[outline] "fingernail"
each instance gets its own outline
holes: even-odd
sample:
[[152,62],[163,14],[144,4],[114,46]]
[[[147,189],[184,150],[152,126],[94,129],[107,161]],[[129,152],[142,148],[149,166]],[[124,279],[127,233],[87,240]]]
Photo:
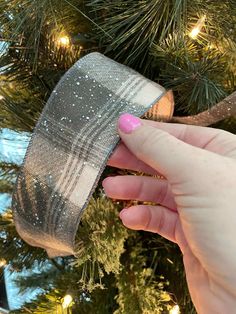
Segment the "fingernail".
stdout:
[[121,131],[127,134],[129,134],[133,132],[137,127],[141,126],[141,124],[142,124],[140,119],[130,114],[126,113],[121,115],[118,121],[118,126]]
[[126,215],[129,210],[129,208],[124,208],[124,210],[123,208],[119,214],[120,219],[123,220],[124,216]]
[[109,187],[109,182],[110,178],[108,177],[106,178],[102,181],[102,186],[105,194],[107,195],[107,191],[106,190],[108,185]]
[[104,189],[106,185],[106,184],[109,179],[109,177],[105,178],[102,182],[102,185]]

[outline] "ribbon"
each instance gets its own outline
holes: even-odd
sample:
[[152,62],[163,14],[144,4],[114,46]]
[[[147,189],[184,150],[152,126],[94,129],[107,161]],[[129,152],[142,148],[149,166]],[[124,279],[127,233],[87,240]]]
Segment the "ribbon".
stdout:
[[121,114],[127,112],[139,117],[148,112],[149,117],[158,112],[158,101],[165,93],[164,88],[144,77],[135,71],[110,59],[99,53],[91,53],[80,59],[62,78],[52,93],[38,121],[31,139],[13,192],[12,207],[14,220],[17,231],[21,237],[30,245],[44,248],[47,252],[49,257],[75,255],[74,241],[82,214],[92,195],[109,158],[119,141],[119,136],[117,130],[117,120]]

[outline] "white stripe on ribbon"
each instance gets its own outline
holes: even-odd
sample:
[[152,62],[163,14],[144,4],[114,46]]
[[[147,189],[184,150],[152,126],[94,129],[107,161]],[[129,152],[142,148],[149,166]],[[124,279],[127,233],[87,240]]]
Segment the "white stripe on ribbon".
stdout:
[[149,109],[150,105],[151,104],[152,104],[154,100],[161,96],[163,94],[164,88],[163,90],[156,84],[150,81],[151,82],[147,84],[134,96],[133,101],[137,103],[145,108]]
[[[79,160],[75,157],[75,153],[73,155],[74,149],[72,149],[66,163],[62,173],[55,187],[55,189],[59,191],[59,193],[63,193],[64,197],[66,197],[67,193],[67,192],[71,186],[74,182],[74,177],[75,179],[81,167],[77,167],[77,169],[75,172],[74,167]],[[124,90],[124,84],[118,89],[116,93],[116,95],[122,98],[123,98],[136,83],[140,77],[141,76],[133,75],[129,77],[130,78],[126,81],[126,85],[129,87],[128,88]],[[72,147],[75,147],[77,143],[83,136],[86,137],[87,130],[90,126],[88,125],[93,125],[95,124],[97,120],[97,116],[95,116],[90,122],[90,123],[85,125],[79,132],[75,138],[73,142]],[[69,185],[65,191],[65,189],[68,180],[66,179],[69,178],[72,174],[74,172],[72,180],[71,180]],[[69,170],[68,167],[70,164],[73,158],[74,158],[73,162],[73,166],[71,166]],[[103,108],[96,114],[102,113],[104,109],[104,108]]]

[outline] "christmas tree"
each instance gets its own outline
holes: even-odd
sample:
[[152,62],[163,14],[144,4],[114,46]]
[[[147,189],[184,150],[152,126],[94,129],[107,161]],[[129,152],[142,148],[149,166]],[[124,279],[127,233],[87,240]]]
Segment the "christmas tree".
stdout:
[[[30,137],[45,105],[54,87],[66,71],[79,59],[90,52],[98,51],[113,59],[134,69],[150,79],[173,91],[175,99],[175,115],[168,122],[186,123],[220,128],[236,133],[236,2],[232,0],[221,1],[185,0],[128,0],[124,1],[98,0],[44,0],[38,1],[24,0],[0,0],[1,21],[0,38],[1,42],[0,63],[1,74],[0,83],[0,127],[2,131],[8,129]],[[106,198],[102,190],[100,182],[83,216],[76,239],[76,257],[64,257],[49,259],[44,250],[30,246],[19,237],[15,229],[10,206],[6,207],[0,218],[0,259],[11,268],[11,272],[30,271],[28,275],[18,277],[17,284],[22,292],[41,287],[41,293],[33,300],[11,313],[96,313],[100,314],[161,313],[196,313],[187,289],[181,254],[177,246],[155,234],[140,231],[136,232],[128,230],[122,225],[118,216],[119,210],[136,201],[122,202]],[[20,169],[19,163],[5,159],[2,154],[0,166],[0,192],[10,196],[13,192],[15,181]],[[110,175],[133,173],[128,170],[119,170],[108,166],[101,179]],[[40,271],[34,272],[36,263]]]

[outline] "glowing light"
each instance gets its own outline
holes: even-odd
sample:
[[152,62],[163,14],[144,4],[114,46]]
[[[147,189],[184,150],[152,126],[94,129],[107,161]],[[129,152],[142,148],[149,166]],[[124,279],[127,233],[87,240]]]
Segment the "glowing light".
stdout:
[[0,100],[6,99],[4,97],[4,96],[0,95]]
[[4,267],[6,264],[6,260],[4,259],[0,259],[0,267]]
[[180,314],[180,310],[178,305],[176,305],[168,312],[171,314]]
[[62,36],[58,39],[58,43],[61,45],[66,47],[69,46],[70,42],[70,38],[67,36]]
[[189,34],[190,37],[194,39],[197,37],[201,30],[204,25],[206,18],[205,14],[204,16],[199,19],[196,24],[194,28],[193,28]]
[[194,39],[195,38],[196,38],[200,31],[200,29],[196,27],[195,29],[194,27],[190,33],[190,37]]
[[69,307],[71,304],[73,300],[72,296],[70,295],[66,295],[63,299],[62,307],[64,308],[64,309]]

